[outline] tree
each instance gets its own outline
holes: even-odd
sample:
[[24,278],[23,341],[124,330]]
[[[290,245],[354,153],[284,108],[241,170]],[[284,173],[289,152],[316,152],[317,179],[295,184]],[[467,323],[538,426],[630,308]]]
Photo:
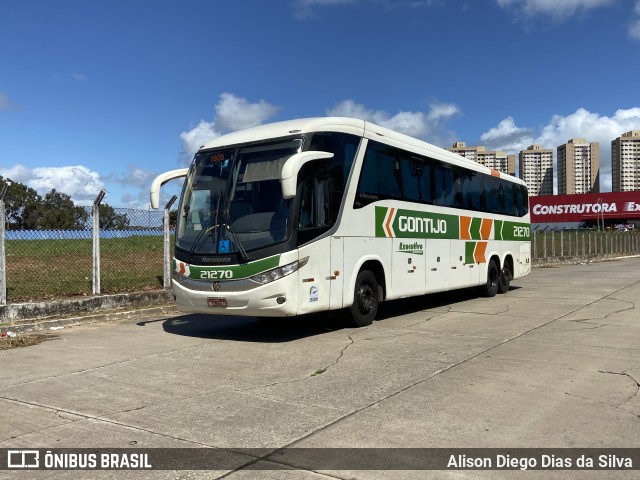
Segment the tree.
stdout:
[[85,228],[89,215],[84,208],[75,206],[70,196],[52,189],[44,198],[37,207],[34,215],[28,217],[26,223],[26,228],[41,230],[54,229],[73,230]]
[[5,198],[5,204],[7,228],[13,230],[30,228],[26,225],[35,218],[38,206],[42,201],[40,195],[33,189],[21,183],[6,179],[0,176],[0,189],[7,183],[8,189]]
[[99,223],[101,229],[106,229],[123,230],[128,228],[130,224],[130,221],[126,213],[119,214],[115,212],[114,208],[105,203],[105,204],[99,206]]

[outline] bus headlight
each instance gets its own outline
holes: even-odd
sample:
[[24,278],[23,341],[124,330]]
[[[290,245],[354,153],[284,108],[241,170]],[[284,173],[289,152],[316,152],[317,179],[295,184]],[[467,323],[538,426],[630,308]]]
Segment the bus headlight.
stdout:
[[306,257],[298,261],[295,261],[280,267],[249,277],[253,281],[263,284],[267,284],[293,273],[305,265],[308,261],[309,257]]

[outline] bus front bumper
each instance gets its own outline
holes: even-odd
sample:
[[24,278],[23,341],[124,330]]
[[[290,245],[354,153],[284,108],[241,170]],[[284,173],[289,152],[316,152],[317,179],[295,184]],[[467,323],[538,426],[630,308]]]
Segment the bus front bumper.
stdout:
[[227,282],[220,282],[220,291],[194,289],[190,288],[174,278],[172,282],[172,289],[175,299],[177,310],[188,313],[201,313],[215,315],[244,316],[278,317],[293,316],[297,314],[296,287],[297,272],[265,285],[252,282],[251,288],[233,291],[226,289]]

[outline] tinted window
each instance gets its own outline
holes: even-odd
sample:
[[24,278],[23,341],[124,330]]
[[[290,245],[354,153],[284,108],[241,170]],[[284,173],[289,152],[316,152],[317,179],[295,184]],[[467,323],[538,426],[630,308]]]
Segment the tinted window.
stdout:
[[518,216],[523,216],[527,214],[529,210],[528,199],[528,195],[527,188],[523,185],[513,185],[516,193],[516,208],[518,212]]
[[471,210],[480,211],[484,211],[483,198],[483,193],[484,183],[483,181],[484,175],[475,171],[464,169],[462,178],[463,182],[462,186],[463,196],[463,208]]
[[502,183],[498,177],[486,176],[484,180],[484,188],[486,211],[490,213],[498,214],[502,214],[503,210],[502,191]]
[[355,204],[356,208],[360,207],[377,200],[387,198],[400,198],[402,193],[401,187],[400,170],[400,166],[396,149],[369,140],[359,181],[356,200]]
[[410,201],[426,203],[432,203],[433,199],[431,171],[431,161],[427,159],[415,156],[410,156],[403,151],[401,163],[403,189],[404,193],[404,198]]
[[448,165],[440,162],[436,162],[434,173],[434,179],[435,193],[434,204],[442,206],[455,206],[454,175],[452,168]]

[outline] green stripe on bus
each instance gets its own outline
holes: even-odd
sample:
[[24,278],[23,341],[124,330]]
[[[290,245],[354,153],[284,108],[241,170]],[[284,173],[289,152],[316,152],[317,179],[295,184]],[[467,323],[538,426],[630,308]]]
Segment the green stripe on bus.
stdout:
[[[188,265],[189,271],[189,278],[195,279],[220,280],[228,280],[243,279],[274,268],[279,267],[280,255],[274,256],[240,265],[216,266],[204,266]],[[178,261],[174,259],[176,266],[183,262]]]
[[480,227],[481,229],[482,219],[480,218],[475,217],[473,218],[472,219],[470,229],[470,233],[471,239],[476,240],[481,240]]
[[494,239],[497,240],[502,240],[502,231],[503,223],[505,223],[501,220],[495,220],[494,225]]
[[517,222],[504,221],[502,227],[501,240],[529,241],[531,229],[530,228],[530,224]]
[[475,263],[474,252],[476,244],[476,242],[465,242],[465,263],[467,264],[471,264]]
[[[393,222],[388,225],[384,223],[390,221],[392,209],[387,207],[375,207],[375,237],[411,238],[460,239],[460,224],[458,215],[441,214],[404,209],[397,209],[393,218]],[[494,220],[493,227],[493,239],[497,240],[520,241],[530,241],[530,227],[528,223]],[[469,230],[469,234],[472,240],[482,240],[481,230],[482,224],[482,217],[472,217]]]
[[384,225],[384,221],[386,216],[389,209],[385,207],[375,207],[375,237],[385,237]]

